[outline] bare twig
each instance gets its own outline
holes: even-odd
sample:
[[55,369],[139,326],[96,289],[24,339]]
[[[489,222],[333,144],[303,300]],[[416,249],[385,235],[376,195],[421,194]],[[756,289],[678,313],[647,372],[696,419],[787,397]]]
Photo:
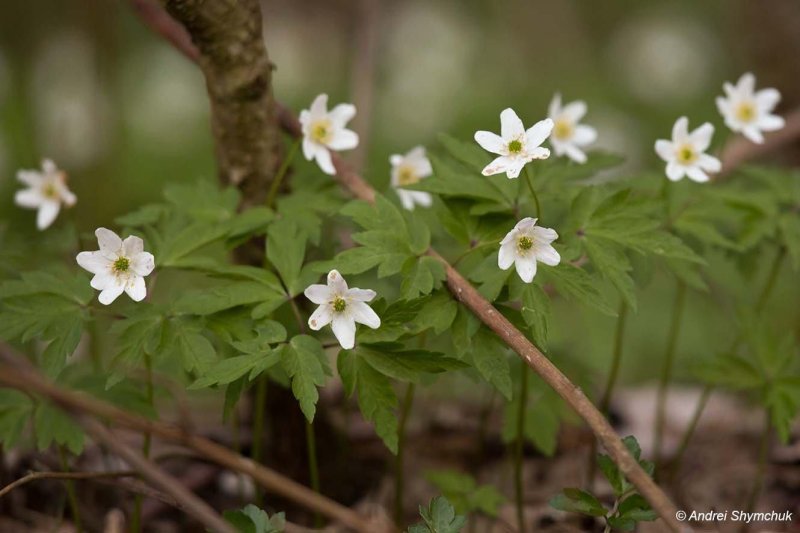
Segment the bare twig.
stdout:
[[105,472],[68,472],[46,471],[31,472],[0,489],[0,499],[15,489],[30,482],[42,479],[73,480],[80,480],[127,477],[138,475],[133,471]]
[[352,129],[359,133],[360,141],[357,147],[351,152],[350,159],[354,168],[363,169],[369,149],[370,134],[372,122],[375,80],[375,69],[377,56],[381,5],[382,0],[358,0],[354,5],[356,15],[353,23],[355,26],[353,38],[353,66],[351,74],[351,82],[352,100],[358,111],[352,122]]
[[43,396],[71,413],[90,414],[96,417],[113,421],[116,425],[144,433],[150,433],[162,439],[182,444],[211,461],[230,469],[252,477],[254,481],[273,493],[293,501],[306,508],[317,511],[361,533],[375,533],[380,530],[365,518],[352,510],[290,479],[205,438],[187,432],[182,428],[141,417],[83,393],[68,391],[49,382],[24,357],[17,354],[8,346],[0,344],[0,385]]
[[182,503],[186,512],[207,527],[210,531],[224,533],[236,533],[235,529],[218,514],[215,510],[189,490],[173,477],[167,474],[153,463],[115,437],[112,432],[97,420],[79,412],[69,411],[92,439],[107,448],[136,469],[144,479],[160,490]]

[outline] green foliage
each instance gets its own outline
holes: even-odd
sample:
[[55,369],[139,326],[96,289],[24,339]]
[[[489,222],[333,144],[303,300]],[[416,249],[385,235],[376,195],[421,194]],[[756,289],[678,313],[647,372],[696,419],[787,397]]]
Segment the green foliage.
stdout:
[[[553,456],[556,450],[558,434],[561,426],[561,421],[564,411],[563,403],[559,396],[536,375],[529,375],[528,380],[528,394],[523,419],[523,434],[525,439],[533,443],[537,449],[547,456]],[[504,410],[502,437],[505,442],[511,442],[516,439],[519,402],[515,401],[506,403]],[[521,371],[532,372],[521,363],[515,370],[515,376],[518,381]],[[514,390],[519,390],[519,385],[515,383]]]
[[457,513],[468,514],[472,512],[479,512],[492,517],[496,517],[500,506],[505,502],[505,497],[494,487],[490,485],[479,485],[473,477],[465,473],[448,470],[439,470],[425,472],[425,478],[439,490],[447,500],[451,502]]
[[223,512],[223,518],[233,526],[238,533],[283,533],[286,523],[284,512],[276,513],[271,517],[263,510],[252,504],[249,504],[240,510],[228,511]]
[[[626,531],[631,531],[635,529],[637,523],[643,521],[654,521],[658,517],[643,497],[637,493],[631,484],[627,481],[609,456],[600,453],[598,457],[598,464],[602,472],[612,487],[616,502],[610,510],[594,495],[584,490],[575,488],[566,488],[550,500],[550,505],[559,510],[597,517],[603,517],[610,528]],[[641,459],[641,450],[637,441],[632,435],[623,439],[624,445],[648,474],[652,476],[654,467],[653,463]]]
[[290,378],[293,393],[299,402],[302,411],[309,422],[313,421],[316,409],[316,403],[319,397],[317,387],[323,385],[326,373],[331,374],[327,366],[326,357],[321,343],[316,339],[307,335],[299,335],[292,338],[288,344],[284,345],[280,353],[281,363],[284,369]]
[[444,497],[437,497],[431,500],[429,506],[420,506],[419,512],[424,522],[409,527],[408,533],[459,533],[466,523],[466,517],[457,515],[455,510],[448,500]]

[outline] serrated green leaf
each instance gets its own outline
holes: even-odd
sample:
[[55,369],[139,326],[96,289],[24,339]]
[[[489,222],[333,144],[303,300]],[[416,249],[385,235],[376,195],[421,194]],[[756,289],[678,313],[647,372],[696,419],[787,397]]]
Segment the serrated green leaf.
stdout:
[[84,434],[80,427],[73,421],[71,417],[56,407],[46,402],[40,402],[36,408],[34,416],[34,423],[37,447],[40,451],[48,449],[52,443],[64,446],[76,456],[83,452]]
[[34,409],[34,405],[30,398],[19,391],[7,389],[0,389],[0,442],[5,450],[15,449],[21,437],[23,432],[31,419]]
[[165,325],[163,343],[164,356],[174,357],[180,360],[185,371],[191,373],[204,374],[217,359],[216,352],[210,341],[202,335],[200,326],[185,320],[176,319],[168,321]]
[[291,220],[281,219],[270,225],[267,234],[267,257],[278,272],[285,285],[293,296],[302,291],[304,287],[300,288],[296,286],[304,260],[306,242],[300,229]]
[[403,270],[404,274],[401,284],[401,294],[403,298],[407,300],[415,298],[421,295],[427,295],[432,291],[436,285],[445,279],[445,269],[441,262],[433,257],[428,256],[424,256],[419,258],[413,258]]
[[480,374],[491,384],[509,401],[512,397],[512,385],[507,354],[508,348],[498,340],[495,335],[482,327],[472,339],[472,346],[471,355],[473,364]]
[[452,370],[458,370],[468,366],[459,360],[446,357],[441,353],[424,350],[392,350],[392,345],[368,345],[360,344],[354,351],[358,356],[363,358],[374,368],[383,374],[397,380],[420,383],[426,374],[436,374]]
[[268,302],[271,306],[286,301],[286,294],[277,291],[272,287],[259,282],[251,281],[225,280],[216,280],[214,285],[201,289],[194,289],[183,293],[174,304],[173,310],[177,313],[181,313],[201,315],[207,315],[243,305],[262,304]]
[[540,265],[540,275],[553,284],[559,292],[582,303],[590,306],[609,316],[616,316],[616,311],[609,305],[598,291],[592,277],[582,269],[569,264],[562,263],[555,267],[550,267],[546,265]]
[[445,497],[437,497],[432,500],[428,506],[420,506],[420,514],[423,519],[423,523],[414,525],[409,528],[409,533],[459,533],[466,523],[466,517],[457,515],[454,508]]
[[607,511],[598,499],[591,494],[583,490],[575,488],[569,488],[552,498],[549,503],[551,507],[567,512],[573,512],[593,516],[605,516]]
[[316,339],[307,335],[299,335],[292,338],[289,344],[284,346],[280,353],[282,366],[291,379],[292,391],[308,421],[312,422],[315,414],[316,406],[319,396],[317,387],[324,385],[325,373],[322,361],[325,357],[324,351],[320,342]]

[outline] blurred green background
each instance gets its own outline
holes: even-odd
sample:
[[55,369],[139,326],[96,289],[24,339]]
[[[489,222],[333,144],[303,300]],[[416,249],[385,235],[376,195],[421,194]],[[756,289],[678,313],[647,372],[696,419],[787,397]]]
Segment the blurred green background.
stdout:
[[[384,0],[376,6],[354,0],[296,2],[264,1],[264,34],[275,67],[275,96],[295,111],[304,108],[319,92],[329,92],[332,104],[353,100],[359,90],[358,67],[364,42],[370,42],[372,110],[361,109],[354,125],[366,141],[364,176],[382,191],[389,185],[388,155],[405,152],[416,144],[433,145],[440,130],[468,140],[476,129],[498,130],[500,110],[511,105],[527,124],[542,119],[553,93],[560,90],[565,100],[584,99],[590,105],[586,121],[600,131],[596,147],[626,155],[627,161],[621,172],[627,176],[663,169],[652,148],[655,139],[667,136],[676,117],[690,115],[692,127],[708,119],[719,127],[714,146],[721,144],[723,129],[713,101],[725,81],[735,81],[743,71],[754,71],[761,86],[776,86],[784,96],[779,113],[798,103],[800,72],[800,3],[790,0],[627,1],[605,2],[580,1]],[[34,212],[14,207],[15,170],[35,167],[47,156],[68,172],[79,203],[59,219],[54,229],[71,217],[83,233],[160,196],[164,182],[216,180],[204,80],[196,67],[141,24],[126,1],[5,0],[0,8],[0,228],[23,237],[35,235]],[[732,294],[751,301],[762,282],[773,251],[742,266],[720,254],[711,264],[719,283],[710,294],[692,294],[678,353],[677,374],[684,374],[683,363],[713,354],[721,342],[734,336]],[[657,275],[644,291],[639,314],[631,318],[624,367],[628,379],[654,377],[660,364],[675,284],[667,275]],[[579,314],[564,308],[555,323],[554,351],[568,353],[590,372],[606,368],[615,320],[589,312]],[[774,306],[777,328],[796,329],[798,289],[786,267]]]

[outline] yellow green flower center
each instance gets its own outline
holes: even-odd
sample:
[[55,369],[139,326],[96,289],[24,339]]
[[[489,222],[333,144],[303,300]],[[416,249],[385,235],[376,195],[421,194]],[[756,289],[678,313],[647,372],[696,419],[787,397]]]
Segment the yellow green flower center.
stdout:
[[311,126],[310,131],[310,135],[311,139],[315,141],[320,143],[324,143],[328,141],[331,133],[331,126],[330,121],[324,119],[316,122]]
[[410,168],[406,166],[402,166],[399,170],[397,176],[398,185],[403,186],[411,185],[419,182],[419,178],[414,171]]
[[526,251],[531,249],[533,245],[533,241],[530,237],[526,236],[521,236],[518,241],[518,247],[520,251]]
[[58,199],[59,197],[58,191],[54,183],[46,183],[42,188],[41,192],[44,197],[50,199]]
[[346,301],[342,298],[340,297],[336,297],[333,302],[333,307],[334,311],[340,313],[344,311],[346,309],[347,305]]
[[124,257],[118,257],[114,262],[112,266],[112,270],[115,274],[119,274],[124,273],[128,271],[130,267],[130,262],[128,258]]
[[695,151],[692,146],[688,145],[683,145],[677,152],[677,159],[679,163],[684,164],[689,164],[695,161],[698,157]]
[[523,147],[523,146],[520,140],[515,139],[510,142],[509,141],[508,148],[507,146],[509,152],[513,154],[517,154],[521,152]]
[[756,111],[755,107],[752,102],[743,102],[738,105],[736,112],[736,116],[740,121],[745,122],[750,122],[754,120],[756,116]]
[[565,140],[571,138],[573,134],[574,128],[573,124],[566,120],[561,119],[557,121],[556,120],[553,131],[553,136],[558,139]]

